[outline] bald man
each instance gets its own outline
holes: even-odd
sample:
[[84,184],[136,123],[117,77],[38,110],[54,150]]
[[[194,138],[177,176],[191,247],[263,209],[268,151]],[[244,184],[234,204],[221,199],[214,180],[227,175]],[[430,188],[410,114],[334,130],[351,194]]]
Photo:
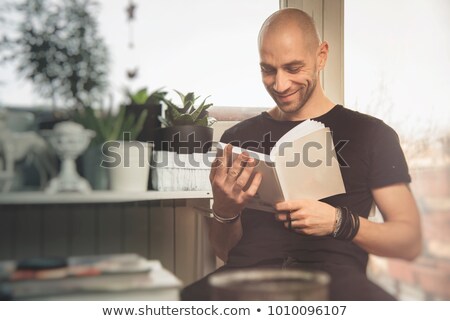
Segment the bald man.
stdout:
[[[230,144],[225,148],[223,156],[217,158],[210,175],[214,199],[213,212],[215,218],[210,225],[210,241],[216,253],[226,264],[219,270],[242,269],[253,267],[297,268],[326,271],[331,277],[330,300],[390,300],[395,299],[366,278],[368,254],[412,260],[421,252],[421,238],[419,214],[415,201],[408,186],[410,179],[408,168],[395,131],[378,119],[348,109],[331,101],[325,94],[321,86],[319,74],[325,67],[328,55],[328,43],[320,40],[312,18],[301,10],[285,9],[274,13],[263,23],[258,40],[262,80],[267,91],[276,103],[275,107],[255,117],[243,121],[225,132],[220,141]],[[243,153],[235,161],[231,160],[231,145],[241,146],[247,142],[266,142],[270,136],[270,147],[262,143],[254,150],[267,154],[281,136],[306,119],[313,119],[321,122],[332,131],[335,147],[340,144],[341,170],[346,190],[345,194],[336,195],[319,201],[304,199],[286,201],[276,205],[276,213],[268,213],[246,208],[247,201],[254,196],[262,180],[261,173],[253,173],[254,160]],[[205,278],[182,291],[182,299],[209,299],[209,287]],[[367,219],[374,202],[384,217],[384,223],[374,223]]]

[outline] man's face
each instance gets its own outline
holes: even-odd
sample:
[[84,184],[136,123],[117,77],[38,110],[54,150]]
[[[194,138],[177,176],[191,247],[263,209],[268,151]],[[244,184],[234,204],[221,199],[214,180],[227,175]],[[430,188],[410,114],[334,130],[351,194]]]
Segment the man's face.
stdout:
[[278,33],[272,32],[268,32],[262,37],[260,45],[260,63],[263,82],[266,89],[281,110],[286,113],[294,113],[301,109],[309,99],[315,90],[317,83],[318,72],[317,67],[316,52],[307,46],[300,32],[295,30]]

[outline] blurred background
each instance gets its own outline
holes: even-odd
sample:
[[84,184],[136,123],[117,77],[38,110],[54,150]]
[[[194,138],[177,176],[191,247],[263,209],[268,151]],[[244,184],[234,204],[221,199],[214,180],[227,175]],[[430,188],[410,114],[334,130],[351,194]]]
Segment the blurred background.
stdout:
[[[431,300],[450,299],[450,110],[450,2],[446,0],[338,0],[296,1],[262,0],[187,0],[154,1],[132,0],[30,0],[16,1],[0,0],[0,132],[5,140],[3,129],[20,135],[10,139],[23,147],[23,157],[17,163],[9,191],[41,190],[43,177],[51,177],[54,169],[37,165],[48,157],[40,139],[29,135],[41,129],[50,128],[59,121],[73,118],[73,111],[89,107],[97,111],[118,111],[120,105],[129,103],[130,93],[146,87],[149,92],[167,89],[169,98],[174,96],[172,89],[197,92],[205,96],[211,95],[216,113],[224,111],[234,119],[244,119],[250,108],[266,108],[273,105],[260,80],[256,41],[259,27],[267,16],[282,6],[302,6],[311,11],[338,3],[341,11],[338,23],[327,16],[314,16],[323,30],[329,24],[342,33],[330,43],[330,56],[340,55],[339,67],[341,76],[325,87],[326,91],[337,89],[342,93],[334,100],[348,107],[383,119],[398,132],[407,158],[413,182],[411,186],[421,210],[424,240],[424,253],[414,262],[371,257],[370,272],[371,278],[402,300]],[[23,254],[15,241],[0,250],[0,259],[18,258]],[[7,181],[7,162],[0,152],[0,183]],[[2,220],[3,230],[9,229]],[[323,40],[329,40],[325,31]],[[20,233],[8,233],[19,237]]]

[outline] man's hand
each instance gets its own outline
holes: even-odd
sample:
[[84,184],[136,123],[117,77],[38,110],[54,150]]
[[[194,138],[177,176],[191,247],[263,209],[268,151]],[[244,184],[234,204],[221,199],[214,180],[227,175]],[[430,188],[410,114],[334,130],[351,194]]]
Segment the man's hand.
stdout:
[[214,202],[213,211],[222,217],[232,217],[243,210],[247,201],[255,195],[258,189],[263,176],[259,173],[252,175],[255,167],[256,161],[247,154],[241,154],[232,161],[232,145],[228,144],[225,148],[222,156],[215,159],[212,166],[210,174],[210,180],[212,187]]
[[[276,209],[279,213],[276,214],[276,219],[283,222],[286,228],[290,228],[296,232],[301,234],[321,236],[328,235],[333,232],[335,223],[336,208],[328,204],[319,201],[309,200],[299,200],[295,201],[287,201],[276,204]],[[291,222],[289,225],[289,214]]]

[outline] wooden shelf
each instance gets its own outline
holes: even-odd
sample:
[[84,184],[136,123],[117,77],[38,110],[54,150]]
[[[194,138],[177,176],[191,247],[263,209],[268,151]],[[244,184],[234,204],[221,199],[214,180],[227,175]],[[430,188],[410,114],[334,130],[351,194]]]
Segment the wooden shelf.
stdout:
[[74,193],[68,193],[48,194],[44,192],[22,192],[0,193],[0,205],[15,205],[38,204],[77,204],[100,203],[119,203],[156,200],[183,199],[205,199],[212,198],[212,191],[151,191],[136,193],[105,191],[93,191],[88,194]]

